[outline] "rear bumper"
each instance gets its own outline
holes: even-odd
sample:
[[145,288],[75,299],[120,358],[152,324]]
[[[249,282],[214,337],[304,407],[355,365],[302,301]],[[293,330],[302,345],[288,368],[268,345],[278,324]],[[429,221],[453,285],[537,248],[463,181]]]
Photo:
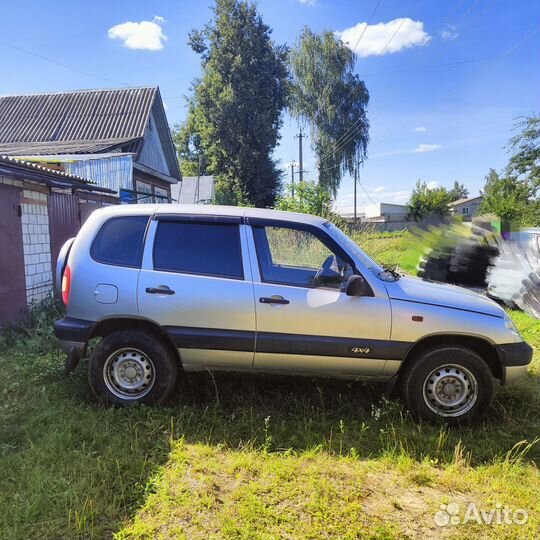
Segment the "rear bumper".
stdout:
[[507,386],[527,372],[528,365],[532,362],[533,348],[524,341],[521,342],[499,345],[495,347],[497,351],[502,369],[502,376],[501,383]]
[[74,354],[81,356],[85,354],[87,342],[90,337],[94,322],[67,317],[64,318],[54,322],[54,329],[55,335],[59,341],[60,346],[65,353]]

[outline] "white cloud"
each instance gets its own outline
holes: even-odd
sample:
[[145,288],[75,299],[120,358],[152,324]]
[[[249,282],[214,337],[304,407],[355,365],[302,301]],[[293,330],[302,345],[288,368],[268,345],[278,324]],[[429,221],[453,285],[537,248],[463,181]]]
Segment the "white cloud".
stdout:
[[428,190],[432,190],[438,188],[439,186],[439,182],[435,181],[432,181],[426,184],[428,185],[426,186]]
[[417,153],[421,153],[430,152],[438,150],[443,147],[439,144],[419,144],[415,149],[416,154]]
[[380,186],[374,189],[375,194],[376,193],[380,193],[384,192],[386,188],[384,187],[386,186]]
[[414,129],[415,132],[423,132],[421,133],[427,132],[427,131],[426,127],[422,126],[419,126]]
[[423,22],[413,20],[409,18],[398,18],[385,23],[370,25],[364,22],[359,23],[352,27],[344,30],[335,32],[336,36],[345,44],[361,57],[376,56],[397,52],[415,46],[425,46],[432,38],[424,31]]
[[163,49],[164,42],[168,37],[163,33],[161,25],[165,22],[165,18],[155,15],[152,21],[130,22],[125,22],[114,26],[108,30],[108,37],[111,39],[119,39],[123,41],[123,46],[132,49],[146,50],[155,51]]
[[443,40],[452,40],[456,39],[459,35],[459,34],[456,30],[456,26],[451,25],[447,24],[444,30],[442,31],[440,35]]
[[298,0],[301,4],[308,5],[315,5],[317,0]]

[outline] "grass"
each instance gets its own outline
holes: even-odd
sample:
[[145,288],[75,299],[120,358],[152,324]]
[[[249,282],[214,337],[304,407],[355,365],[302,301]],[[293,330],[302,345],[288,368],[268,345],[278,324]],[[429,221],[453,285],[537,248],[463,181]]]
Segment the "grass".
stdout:
[[[540,477],[537,467],[540,457],[540,323],[521,312],[511,314],[525,337],[536,348],[531,372],[512,388],[501,388],[485,422],[478,427],[456,430],[413,422],[399,403],[384,400],[382,385],[298,378],[216,374],[214,382],[209,374],[185,375],[170,406],[157,408],[102,409],[89,394],[84,365],[69,377],[62,373],[63,356],[58,352],[49,323],[58,315],[51,305],[15,330],[3,333],[0,342],[0,538],[87,538],[148,539],[159,538],[214,539],[335,538],[536,538],[540,525]],[[473,523],[441,528],[432,521],[441,504],[460,503],[462,511],[472,502],[487,511],[501,505],[528,510],[529,519],[526,525],[480,525]],[[410,238],[406,234],[360,237],[358,242],[384,264],[400,264]]]

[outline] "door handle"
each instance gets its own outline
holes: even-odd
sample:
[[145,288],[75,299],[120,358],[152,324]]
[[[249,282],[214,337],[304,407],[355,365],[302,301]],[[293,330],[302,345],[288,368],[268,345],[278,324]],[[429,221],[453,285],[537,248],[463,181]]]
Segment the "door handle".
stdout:
[[147,294],[155,294],[174,295],[175,291],[166,286],[161,286],[159,287],[148,287],[145,289]]
[[282,297],[260,297],[259,300],[260,303],[269,304],[278,304],[285,305],[290,303],[290,301]]

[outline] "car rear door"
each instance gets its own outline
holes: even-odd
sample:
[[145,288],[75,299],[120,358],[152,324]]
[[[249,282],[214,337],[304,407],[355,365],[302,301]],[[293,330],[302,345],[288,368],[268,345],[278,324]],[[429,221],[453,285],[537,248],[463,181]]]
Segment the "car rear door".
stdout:
[[149,228],[138,286],[138,299],[140,316],[156,322],[167,331],[180,351],[182,363],[185,369],[192,370],[208,368],[237,369],[252,369],[255,335],[255,319],[253,286],[245,242],[246,231],[241,218],[235,216],[171,215],[156,215]]
[[[377,376],[382,374],[387,360],[393,355],[390,342],[391,318],[390,303],[385,288],[374,291],[374,296],[350,297],[345,294],[346,281],[352,273],[358,273],[351,258],[321,229],[315,226],[253,218],[248,218],[252,231],[251,243],[257,326],[257,338],[254,368],[258,369],[340,376]],[[334,282],[322,283],[316,276],[328,260],[334,268],[329,273],[339,275]]]

